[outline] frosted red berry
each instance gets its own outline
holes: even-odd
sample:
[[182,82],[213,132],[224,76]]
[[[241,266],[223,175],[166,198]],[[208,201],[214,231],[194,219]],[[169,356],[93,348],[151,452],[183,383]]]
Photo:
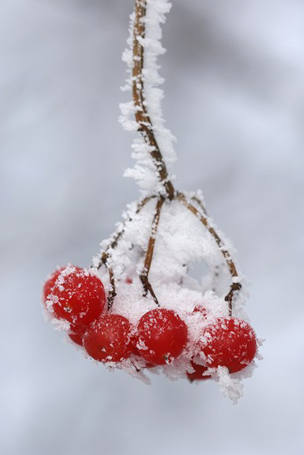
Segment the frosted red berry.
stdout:
[[140,319],[137,330],[137,349],[140,356],[148,362],[157,365],[162,365],[170,362],[181,354],[186,344],[188,331],[185,323],[178,315],[175,311],[166,309],[156,309],[148,312]]
[[70,329],[68,334],[70,339],[75,343],[81,346],[83,346],[83,341],[84,333],[88,330],[88,326],[83,325],[77,326],[71,324]]
[[251,363],[255,356],[257,348],[256,334],[249,324],[242,320],[237,318],[218,318],[211,324],[205,327],[202,333],[202,340],[200,348],[204,356],[207,367],[216,368],[220,366],[227,367],[230,373],[234,373],[244,369],[247,365]]
[[[52,273],[45,282],[43,288],[43,300],[45,304],[48,299],[49,294],[50,295],[58,277],[62,271],[67,267],[65,266],[60,268],[59,268]],[[75,266],[72,266],[77,270],[81,270],[79,267]]]
[[50,294],[48,294],[48,299],[51,303],[54,316],[59,319],[63,319],[68,321],[75,325],[88,325],[99,317],[105,307],[106,297],[103,285],[99,278],[97,277],[89,270],[69,266],[60,271],[55,280],[54,284],[51,288]]
[[202,380],[209,379],[211,376],[207,374],[205,374],[208,368],[205,366],[195,363],[193,362],[195,361],[191,361],[191,365],[194,370],[195,371],[191,373],[187,373],[187,376],[190,381],[198,380]]
[[86,332],[83,339],[83,345],[88,354],[97,361],[106,362],[118,362],[129,357],[133,351],[135,346],[135,340],[132,331],[131,325],[127,318],[118,314],[107,314],[101,316],[97,321],[93,322],[89,329]]
[[[142,361],[143,359],[145,363],[144,368],[153,368],[157,365],[155,365],[150,362],[145,361],[141,356],[141,355],[138,349],[135,344],[134,349],[132,353],[134,356],[139,357],[140,357]],[[135,339],[135,343],[136,343],[136,337]]]
[[198,312],[201,316],[203,320],[206,320],[208,316],[208,315],[207,311],[205,307],[201,305],[196,305],[193,311],[193,314],[198,314]]

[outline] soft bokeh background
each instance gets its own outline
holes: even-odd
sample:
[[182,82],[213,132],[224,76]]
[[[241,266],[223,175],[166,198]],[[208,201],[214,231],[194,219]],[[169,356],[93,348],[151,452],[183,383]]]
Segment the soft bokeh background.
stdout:
[[252,282],[251,297],[246,308],[259,336],[267,339],[262,351],[264,357],[253,377],[245,382],[245,396],[236,407],[221,396],[215,382],[191,385],[185,381],[171,382],[163,377],[153,377],[153,386],[147,386],[121,372],[110,373],[85,359],[43,320],[40,304],[41,283],[56,266],[69,262],[88,266],[102,239],[108,237],[126,204],[139,196],[134,181],[122,179],[123,170],[132,164],[130,153],[131,138],[117,123],[118,103],[128,98],[118,90],[126,77],[121,59],[134,0],[0,0],[0,31],[1,255],[1,376],[1,451],[2,455],[137,455],[141,453],[165,455],[231,454],[235,455],[280,454],[302,455],[304,451],[303,411],[304,339],[303,271],[304,71],[304,4],[302,0],[175,0],[164,31],[164,44],[169,53],[161,59],[162,73],[166,78],[164,110],[169,126],[178,138],[177,150],[179,159],[176,169],[179,188],[204,190],[208,206],[218,225],[234,241],[242,269]]

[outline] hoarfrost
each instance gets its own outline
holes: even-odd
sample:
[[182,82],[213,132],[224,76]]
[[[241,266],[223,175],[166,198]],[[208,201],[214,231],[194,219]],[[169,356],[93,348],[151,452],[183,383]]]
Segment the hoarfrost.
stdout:
[[[161,102],[164,96],[163,90],[158,87],[165,81],[159,74],[160,67],[157,63],[158,56],[163,55],[165,51],[161,44],[162,33],[161,26],[165,21],[165,15],[170,11],[171,5],[167,0],[147,0],[147,6],[146,15],[143,19],[146,25],[145,38],[138,37],[137,39],[144,48],[145,62],[145,67],[143,71],[143,79],[145,87],[145,101],[147,106],[149,106],[149,113],[153,126],[153,130],[167,166],[170,174],[172,167],[176,161],[176,156],[173,145],[176,140],[172,134],[165,126],[165,121],[162,115]],[[125,176],[134,178],[138,183],[143,194],[148,194],[152,191],[157,191],[162,193],[163,188],[159,183],[156,173],[155,166],[151,159],[149,147],[142,138],[135,138],[133,144],[133,158],[138,160],[133,169],[129,169],[125,172]],[[132,54],[134,22],[135,16],[133,12],[130,17],[130,23],[128,43],[128,47],[124,52],[122,57],[124,62],[126,62],[128,67],[128,78],[125,86],[121,89],[131,91],[133,81],[132,77],[133,59]],[[133,101],[120,104],[121,114],[119,120],[126,131],[135,131],[139,128],[134,118],[136,110]],[[174,176],[170,175],[170,179],[174,181]]]
[[229,374],[228,369],[224,367],[218,367],[214,377],[219,384],[221,392],[224,396],[230,398],[233,404],[237,404],[238,399],[243,396],[243,392],[244,386],[240,380],[236,378]]

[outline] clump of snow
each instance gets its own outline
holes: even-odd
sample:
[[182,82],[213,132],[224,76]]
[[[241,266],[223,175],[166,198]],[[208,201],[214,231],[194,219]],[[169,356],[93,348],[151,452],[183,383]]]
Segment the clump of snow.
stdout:
[[228,368],[223,367],[218,367],[216,372],[213,374],[214,378],[219,384],[221,392],[224,396],[229,398],[235,405],[237,402],[243,395],[244,384],[238,379],[229,374]]
[[51,321],[51,322],[53,325],[55,330],[66,331],[67,333],[70,329],[70,324],[68,321],[61,319],[53,318]]

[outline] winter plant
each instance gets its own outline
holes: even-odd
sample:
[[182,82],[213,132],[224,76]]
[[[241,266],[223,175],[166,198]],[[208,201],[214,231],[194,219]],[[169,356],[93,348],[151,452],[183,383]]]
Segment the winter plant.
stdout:
[[[132,146],[136,163],[133,169],[128,169],[125,174],[136,179],[141,190],[141,199],[129,205],[115,233],[101,244],[101,251],[90,268],[84,269],[71,265],[57,269],[45,283],[43,296],[46,312],[57,327],[65,331],[73,342],[82,347],[87,356],[105,364],[111,369],[119,368],[148,382],[147,371],[162,372],[171,379],[183,378],[197,382],[212,379],[218,382],[223,393],[235,402],[243,393],[242,379],[251,375],[257,353],[258,340],[243,311],[243,305],[248,293],[244,289],[244,278],[239,272],[226,241],[208,214],[200,191],[189,193],[177,191],[171,171],[176,159],[173,147],[174,138],[165,125],[160,105],[163,93],[159,86],[163,81],[158,72],[157,57],[164,52],[161,42],[161,26],[171,6],[168,0],[135,0],[135,10],[131,16],[128,46],[122,57],[128,66],[128,80],[124,89],[132,92],[132,101],[122,105],[120,121],[126,130],[139,133]],[[195,263],[205,263],[208,270],[200,280],[191,277],[189,271]]]

